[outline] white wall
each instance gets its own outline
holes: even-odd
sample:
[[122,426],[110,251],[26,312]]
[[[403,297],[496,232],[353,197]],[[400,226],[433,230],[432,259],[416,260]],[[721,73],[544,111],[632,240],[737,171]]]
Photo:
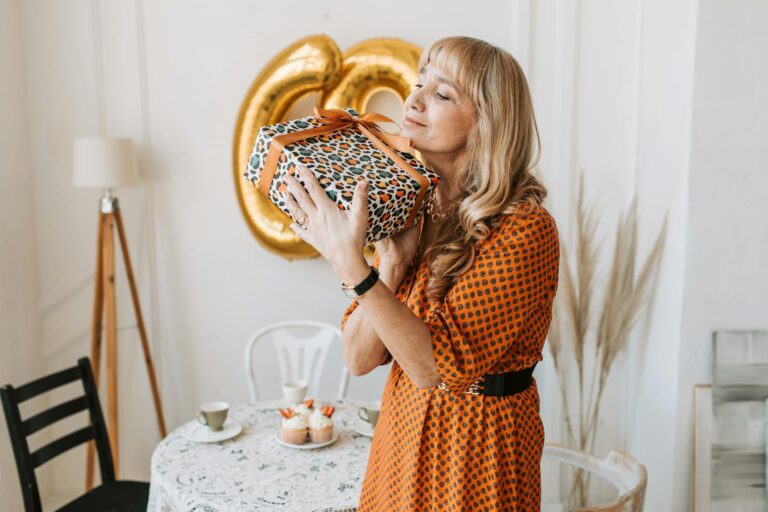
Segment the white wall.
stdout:
[[646,506],[648,510],[687,510],[673,507],[672,496],[678,489],[688,490],[689,483],[673,477],[675,447],[674,432],[677,415],[675,376],[679,370],[677,355],[680,348],[680,321],[682,292],[684,284],[685,238],[688,227],[687,211],[689,163],[697,1],[690,0],[683,2],[642,2],[638,4],[639,26],[637,101],[637,144],[635,178],[640,201],[640,254],[647,254],[664,218],[668,214],[668,232],[655,295],[651,308],[651,323],[643,322],[637,328],[626,356],[627,363],[628,394],[625,399],[626,450],[647,465],[649,474]]
[[[0,224],[0,385],[24,383],[40,373],[43,366],[40,360],[40,335],[38,321],[38,273],[36,261],[35,220],[33,197],[33,179],[29,157],[25,86],[21,47],[20,1],[16,0],[1,0],[0,5],[0,67],[3,71],[3,78],[0,82],[0,218],[4,220]],[[22,504],[15,463],[7,432],[6,423],[4,418],[0,423],[0,501],[6,510],[21,510]],[[45,489],[45,479],[41,475],[39,484]]]
[[681,347],[679,354],[678,405],[675,464],[675,510],[684,510],[688,499],[685,485],[691,478],[690,464],[692,447],[692,391],[694,383],[712,383],[712,331],[724,329],[768,329],[768,275],[764,262],[768,260],[768,151],[765,146],[768,133],[768,67],[765,56],[768,45],[768,3],[761,1],[728,2],[720,0],[701,0],[699,4],[696,49],[696,62],[688,210],[689,223],[686,244],[685,287],[682,304]]

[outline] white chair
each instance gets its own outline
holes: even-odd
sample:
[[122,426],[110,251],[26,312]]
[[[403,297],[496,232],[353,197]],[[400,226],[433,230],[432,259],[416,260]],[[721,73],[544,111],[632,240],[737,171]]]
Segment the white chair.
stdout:
[[618,490],[618,497],[608,504],[573,509],[569,512],[642,512],[643,508],[647,482],[647,469],[628,454],[618,451],[611,451],[605,459],[600,459],[590,454],[568,448],[562,445],[550,443],[544,445],[543,458],[580,468],[605,480]]
[[[253,353],[255,344],[264,338],[272,337],[278,356],[281,381],[299,379],[309,382],[308,396],[316,396],[319,389],[321,376],[329,349],[336,338],[341,342],[342,337],[340,329],[331,324],[315,321],[298,320],[273,323],[255,332],[248,341],[245,350],[245,370],[251,402],[260,401],[253,365]],[[342,363],[342,373],[337,393],[336,399],[343,399],[346,395],[350,373]],[[295,332],[308,332],[315,332],[310,336],[297,336]]]

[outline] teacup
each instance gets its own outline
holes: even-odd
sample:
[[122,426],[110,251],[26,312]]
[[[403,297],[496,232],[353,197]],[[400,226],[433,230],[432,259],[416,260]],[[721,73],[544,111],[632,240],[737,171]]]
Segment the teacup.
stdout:
[[209,402],[202,405],[197,416],[197,421],[204,425],[208,426],[211,430],[216,431],[222,430],[224,424],[227,417],[229,406],[228,402],[218,401],[213,402]]
[[283,395],[286,401],[290,404],[297,404],[301,402],[307,394],[308,388],[308,383],[303,380],[289,380],[282,383]]
[[364,421],[368,423],[373,427],[375,427],[379,417],[380,409],[380,402],[374,402],[370,407],[363,406],[358,409],[358,417]]

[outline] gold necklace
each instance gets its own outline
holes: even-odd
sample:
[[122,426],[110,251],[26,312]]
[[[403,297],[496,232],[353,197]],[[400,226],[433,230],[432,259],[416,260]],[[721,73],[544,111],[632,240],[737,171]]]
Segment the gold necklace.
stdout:
[[435,224],[441,222],[450,215],[451,211],[460,203],[460,199],[456,199],[448,201],[443,209],[439,212],[435,211],[434,200],[434,193],[430,198],[427,208],[427,213]]

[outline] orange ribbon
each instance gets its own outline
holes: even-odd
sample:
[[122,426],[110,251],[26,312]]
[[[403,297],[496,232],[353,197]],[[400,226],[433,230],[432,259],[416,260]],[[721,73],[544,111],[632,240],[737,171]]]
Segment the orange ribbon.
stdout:
[[388,122],[393,123],[391,119],[381,114],[375,113],[366,113],[355,117],[345,110],[337,109],[323,109],[315,106],[314,113],[317,119],[321,124],[315,127],[279,135],[273,137],[263,169],[260,175],[258,188],[268,198],[270,186],[278,168],[279,158],[285,146],[291,143],[354,125],[379,149],[392,159],[398,166],[406,171],[411,177],[419,182],[420,187],[412,210],[406,223],[406,228],[411,226],[428,190],[429,180],[411,166],[399,155],[393,149],[403,152],[410,152],[410,139],[385,132],[376,123]]

